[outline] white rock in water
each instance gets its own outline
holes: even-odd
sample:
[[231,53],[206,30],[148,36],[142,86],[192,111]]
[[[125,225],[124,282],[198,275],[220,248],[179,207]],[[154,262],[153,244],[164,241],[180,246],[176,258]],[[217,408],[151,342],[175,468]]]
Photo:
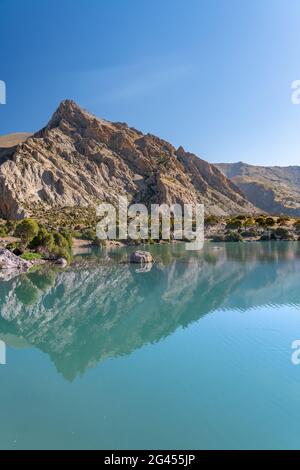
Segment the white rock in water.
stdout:
[[131,254],[129,259],[130,263],[141,263],[139,264],[153,263],[153,258],[150,252],[144,251],[136,251]]
[[25,271],[31,267],[32,263],[29,261],[24,260],[21,258],[17,256],[10,251],[6,249],[2,248],[4,249],[0,249],[0,269],[16,269],[20,270]]

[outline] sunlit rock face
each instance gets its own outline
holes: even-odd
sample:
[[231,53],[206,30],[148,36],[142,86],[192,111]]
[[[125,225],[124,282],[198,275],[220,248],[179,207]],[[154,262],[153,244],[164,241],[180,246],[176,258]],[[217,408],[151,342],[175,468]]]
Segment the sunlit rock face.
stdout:
[[214,166],[185,151],[182,147],[176,150],[171,144],[150,134],[146,135],[124,123],[114,123],[98,119],[82,109],[72,101],[67,100],[62,102],[50,120],[47,126],[15,147],[0,149],[0,216],[13,219],[19,219],[37,210],[67,207],[95,207],[99,201],[115,202],[119,195],[127,195],[130,200],[147,204],[154,203],[204,203],[207,213],[217,214],[248,213],[255,212],[255,207],[245,199],[241,191]]

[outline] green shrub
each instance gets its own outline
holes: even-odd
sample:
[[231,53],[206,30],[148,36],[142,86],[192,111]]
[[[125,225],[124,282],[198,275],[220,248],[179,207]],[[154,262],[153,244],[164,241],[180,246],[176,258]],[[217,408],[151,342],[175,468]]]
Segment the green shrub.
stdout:
[[52,234],[53,233],[48,232],[48,231],[45,227],[41,227],[38,232],[37,234],[32,240],[28,246],[32,249],[36,249],[43,248],[50,252],[52,250],[54,242],[54,238]]
[[239,233],[231,231],[225,235],[225,241],[228,242],[239,242],[243,241],[243,240],[242,236]]
[[30,241],[38,234],[39,228],[38,224],[37,223],[34,219],[28,218],[23,220],[17,224],[15,232],[15,236],[21,238],[21,241],[26,247]]
[[245,219],[243,224],[245,228],[246,227],[250,227],[255,226],[255,221],[254,219],[250,217],[250,218]]
[[77,239],[81,239],[82,237],[82,233],[80,231],[76,230],[75,230],[73,231],[72,232],[72,237]]
[[57,247],[63,247],[67,248],[69,247],[69,243],[68,242],[62,233],[58,232],[54,232],[56,233],[53,233],[54,245]]
[[5,225],[1,225],[0,228],[0,237],[4,237],[8,235],[8,232]]
[[69,246],[70,251],[72,251],[73,243],[73,238],[71,234],[68,230],[64,229],[61,229],[59,233],[62,235],[67,242],[68,248]]
[[276,222],[274,218],[270,217],[267,217],[265,220],[265,225],[269,227],[270,227],[274,226]]
[[69,262],[70,262],[72,258],[72,254],[70,252],[68,248],[61,247],[55,246],[54,247],[52,251],[52,254],[56,255],[57,258],[64,258]]
[[257,217],[255,220],[255,223],[260,226],[263,227],[267,226],[266,225],[266,221],[265,217],[259,216],[261,217]]
[[243,225],[242,221],[239,219],[232,219],[228,221],[226,225],[226,229],[237,229],[242,227]]
[[82,237],[82,239],[87,240],[95,240],[96,238],[96,231],[91,229],[86,229],[88,230],[83,231],[81,235]]
[[59,257],[66,258],[68,262],[69,261],[71,260],[72,256],[72,239],[70,235],[66,232],[61,231],[63,232],[56,232],[53,234],[54,242],[52,249],[52,253]]

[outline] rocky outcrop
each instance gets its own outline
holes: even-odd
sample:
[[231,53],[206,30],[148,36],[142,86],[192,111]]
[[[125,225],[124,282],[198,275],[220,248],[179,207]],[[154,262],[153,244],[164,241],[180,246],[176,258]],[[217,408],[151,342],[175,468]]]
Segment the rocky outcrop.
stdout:
[[248,200],[263,211],[274,215],[285,214],[292,216],[300,216],[300,166],[279,167],[277,166],[271,167],[255,166],[239,162],[232,164],[217,164],[216,166],[245,194]]
[[240,190],[214,166],[187,152],[181,147],[177,150],[169,143],[150,134],[146,135],[124,123],[114,123],[96,118],[71,101],[67,100],[62,102],[46,127],[19,144],[16,148],[0,149],[0,217],[19,219],[37,210],[67,207],[95,207],[99,201],[115,202],[119,195],[127,195],[130,201],[146,203],[205,203],[207,213],[223,215],[236,213],[255,212],[255,207],[246,200]]
[[0,269],[17,269],[25,271],[32,266],[31,262],[24,260],[21,258],[17,256],[10,251],[4,248],[0,250]]
[[25,272],[32,266],[32,263],[21,258],[17,256],[10,251],[4,248],[0,248],[0,280],[8,280],[13,278],[19,275],[20,273]]

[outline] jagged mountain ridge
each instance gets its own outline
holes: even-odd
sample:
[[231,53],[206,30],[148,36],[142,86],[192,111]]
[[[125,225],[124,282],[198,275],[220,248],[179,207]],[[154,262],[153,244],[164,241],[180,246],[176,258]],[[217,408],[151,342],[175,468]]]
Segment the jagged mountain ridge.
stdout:
[[216,164],[217,167],[243,191],[249,201],[264,211],[274,215],[285,214],[292,216],[300,216],[300,166],[295,166],[283,167],[275,166],[271,167],[250,165],[242,162],[236,163],[226,163]]
[[127,195],[130,201],[148,204],[153,203],[204,203],[207,213],[222,215],[226,214],[255,212],[256,208],[244,198],[243,194],[219,169],[194,155],[185,151],[182,147],[176,150],[171,144],[150,134],[145,134],[123,123],[114,123],[97,118],[82,109],[73,101],[65,100],[60,105],[50,120],[47,126],[15,147],[7,149],[0,149],[0,213],[2,217],[18,219],[30,214],[33,208],[91,207],[102,201],[114,202],[120,194]]

